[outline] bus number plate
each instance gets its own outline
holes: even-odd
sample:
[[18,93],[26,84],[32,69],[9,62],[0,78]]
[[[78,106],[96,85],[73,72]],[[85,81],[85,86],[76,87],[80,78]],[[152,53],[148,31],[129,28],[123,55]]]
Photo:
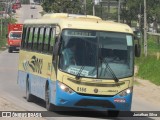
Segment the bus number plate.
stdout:
[[82,87],[77,87],[77,91],[82,92],[86,92],[86,88]]

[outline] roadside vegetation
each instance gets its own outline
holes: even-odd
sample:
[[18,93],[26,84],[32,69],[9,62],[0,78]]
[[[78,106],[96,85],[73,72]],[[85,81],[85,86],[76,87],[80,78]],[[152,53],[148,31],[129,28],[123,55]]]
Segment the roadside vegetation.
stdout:
[[6,35],[8,32],[8,28],[7,28],[9,23],[15,23],[16,21],[17,20],[13,19],[7,18],[9,19],[2,19],[2,24],[0,24],[0,29],[2,26],[2,30],[0,30],[0,50],[6,49],[7,45],[6,46],[7,40]]
[[136,58],[136,64],[139,68],[138,72],[136,76],[146,80],[150,80],[153,83],[157,85],[160,85],[160,45],[158,41],[156,36],[153,36],[149,35],[148,38],[148,55],[146,58],[143,53],[143,48],[142,50],[142,54],[140,58]]
[[31,2],[28,0],[22,0],[22,4],[29,4]]

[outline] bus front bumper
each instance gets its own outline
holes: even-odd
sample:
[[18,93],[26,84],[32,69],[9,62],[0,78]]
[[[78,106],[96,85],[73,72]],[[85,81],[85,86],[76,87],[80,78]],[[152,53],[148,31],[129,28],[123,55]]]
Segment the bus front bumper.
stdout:
[[8,46],[8,49],[18,51],[20,50],[20,46]]
[[130,111],[131,109],[132,97],[132,93],[131,93],[126,96],[122,97],[117,94],[118,95],[112,96],[98,96],[83,94],[79,94],[75,92],[69,93],[61,89],[58,83],[60,82],[56,81],[53,89],[52,90],[54,91],[51,96],[51,103],[52,103],[57,106],[72,107],[80,108],[84,108],[98,110],[102,111],[109,110],[127,111]]

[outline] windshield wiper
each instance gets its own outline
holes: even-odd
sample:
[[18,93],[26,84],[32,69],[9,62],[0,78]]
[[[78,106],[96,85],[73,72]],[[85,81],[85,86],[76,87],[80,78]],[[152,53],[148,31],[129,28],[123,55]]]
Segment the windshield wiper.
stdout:
[[83,65],[80,69],[75,78],[78,79],[80,79],[80,75],[82,72],[85,66]]
[[[112,76],[116,83],[119,82],[119,79],[118,79],[113,71],[106,60],[104,59],[106,58],[102,57],[102,51],[100,49],[99,54],[98,60],[99,58],[102,64],[104,62],[106,67],[105,70],[105,72],[107,67],[110,72]],[[99,48],[103,48],[103,44],[102,46],[100,43]]]
[[102,58],[102,64],[104,62],[106,66],[106,69],[107,67],[113,77],[116,83],[119,82],[119,79],[118,79],[113,71],[106,60],[104,59],[106,58]]

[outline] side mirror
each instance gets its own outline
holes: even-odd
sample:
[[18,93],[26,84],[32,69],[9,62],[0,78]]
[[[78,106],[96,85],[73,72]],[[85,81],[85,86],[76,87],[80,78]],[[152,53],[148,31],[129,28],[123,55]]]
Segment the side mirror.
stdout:
[[140,57],[141,51],[141,45],[137,44],[135,44],[135,55],[136,57]]

